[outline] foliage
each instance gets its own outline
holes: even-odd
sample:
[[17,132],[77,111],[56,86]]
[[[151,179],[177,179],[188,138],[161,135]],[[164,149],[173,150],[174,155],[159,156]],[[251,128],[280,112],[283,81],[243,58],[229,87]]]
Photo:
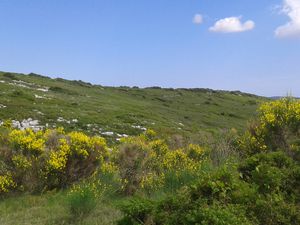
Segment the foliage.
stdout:
[[81,219],[85,217],[95,209],[97,202],[97,198],[98,200],[101,196],[102,194],[99,183],[96,187],[95,183],[81,183],[83,184],[79,184],[73,185],[73,186],[68,194],[67,199],[67,204],[73,218],[76,219]]
[[0,173],[3,192],[7,192],[8,188],[23,191],[40,191],[44,189],[62,188],[80,179],[88,177],[93,174],[101,163],[107,158],[108,152],[106,144],[104,139],[99,137],[90,137],[82,133],[77,132],[65,133],[60,127],[56,130],[48,130],[35,132],[29,129],[23,130],[19,130],[11,129],[6,132],[2,132],[1,140],[0,159],[5,169]]
[[34,132],[34,131],[30,129],[25,129],[27,130],[12,130],[9,135],[9,140],[14,150],[19,152],[24,155],[30,155],[37,156],[42,154],[45,149],[45,140],[44,140],[42,132]]
[[272,191],[288,192],[288,194],[291,198],[292,192],[297,191],[297,184],[293,184],[292,174],[297,173],[299,167],[292,159],[282,152],[275,152],[273,153],[263,153],[257,154],[247,159],[239,166],[239,170],[242,174],[244,180],[248,182],[254,183],[257,185],[259,192],[263,193],[274,192]]
[[[117,224],[125,225],[136,224],[163,225],[174,224],[227,225],[231,224],[260,225],[300,225],[300,173],[299,154],[300,139],[299,134],[300,122],[299,100],[288,98],[277,101],[265,103],[260,107],[257,120],[253,122],[245,133],[240,138],[235,130],[214,136],[214,140],[183,141],[169,142],[156,132],[149,129],[138,136],[121,138],[120,144],[109,149],[104,139],[98,136],[92,137],[80,132],[66,132],[62,129],[34,132],[30,130],[14,130],[9,126],[1,128],[0,163],[0,194],[8,193],[14,190],[25,191],[48,190],[67,187],[74,183],[67,195],[67,208],[73,219],[87,219],[106,195],[109,202],[122,197],[122,203],[117,205],[124,215]],[[119,191],[128,196],[113,195]]]
[[[161,200],[151,200],[145,199],[125,202],[126,209],[121,206],[120,209],[126,214],[119,224],[144,224],[151,219],[152,223],[157,225],[164,224],[214,224],[218,225],[229,224],[266,224],[270,225],[281,224],[299,224],[300,220],[299,211],[299,193],[297,186],[298,180],[291,180],[288,170],[280,172],[283,174],[262,173],[259,177],[255,177],[251,180],[246,179],[246,170],[239,172],[234,164],[222,167],[215,172],[210,172],[202,176],[191,185],[186,186],[178,191],[175,195],[168,195]],[[284,156],[283,157],[277,156],[276,159],[281,158],[281,162],[286,162],[286,165],[282,164],[273,165],[279,170],[287,165],[291,165],[291,161]],[[289,182],[283,178],[289,178]],[[270,169],[271,172],[275,171]],[[292,163],[296,168],[296,165]]]
[[254,223],[249,221],[249,220],[245,214],[245,212],[243,208],[235,205],[230,205],[224,206],[216,204],[215,205],[207,206],[205,205],[191,212],[187,217],[185,224],[189,224],[210,225],[212,224],[217,225],[241,225],[239,224],[248,225],[252,225],[256,223]]
[[[143,134],[137,137],[133,137],[122,139],[122,143],[119,149],[115,151],[116,163],[119,169],[124,186],[124,192],[129,195],[134,194],[138,189],[142,189],[150,193],[151,192],[159,189],[165,186],[171,186],[176,189],[186,184],[196,176],[196,173],[201,163],[206,157],[205,150],[199,146],[194,144],[191,144],[182,149],[170,150],[164,140],[157,138],[152,131],[148,131],[145,135]],[[149,133],[151,133],[151,138],[149,138]]]
[[[264,104],[260,107],[258,120],[254,122],[240,139],[236,139],[232,144],[237,143],[237,149],[241,150],[242,156],[236,163],[230,163],[228,156],[223,164],[217,163],[216,170],[199,172],[193,183],[181,187],[174,195],[172,191],[161,199],[142,198],[127,201],[120,209],[125,213],[119,224],[153,224],[157,225],[164,224],[209,224],[222,225],[226,224],[295,225],[300,223],[300,194],[299,189],[300,167],[297,153],[299,149],[300,101],[287,98]],[[164,160],[168,168],[173,167],[180,172],[180,167],[189,168],[189,162],[179,150],[165,154]]]
[[259,116],[258,120],[251,124],[248,130],[240,141],[240,149],[247,154],[253,154],[262,152],[282,150],[286,151],[290,155],[296,158],[300,156],[300,131],[299,133],[300,125],[300,101],[292,98],[288,97],[279,100],[262,104],[259,110]]
[[5,174],[7,175],[0,175],[0,194],[3,193],[9,192],[10,189],[14,188],[15,184],[13,180],[11,175],[9,174]]

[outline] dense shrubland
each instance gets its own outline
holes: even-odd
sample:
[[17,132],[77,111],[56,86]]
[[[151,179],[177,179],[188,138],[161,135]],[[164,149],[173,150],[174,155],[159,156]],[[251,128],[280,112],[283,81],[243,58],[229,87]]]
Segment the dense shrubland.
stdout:
[[[258,118],[249,125],[249,129],[241,137],[233,138],[231,145],[225,145],[219,153],[226,149],[226,160],[216,166],[211,167],[207,170],[199,170],[196,175],[188,185],[184,185],[174,194],[167,194],[163,198],[144,197],[138,196],[124,203],[121,208],[125,215],[119,224],[199,224],[207,225],[212,224],[230,225],[235,224],[251,224],[272,225],[278,224],[295,225],[300,223],[300,167],[299,163],[300,137],[299,129],[300,123],[300,102],[291,98],[276,101],[263,104],[260,108]],[[201,165],[203,161],[212,162],[215,157],[216,149],[212,149],[208,151],[208,157],[197,162]],[[232,158],[228,157],[228,149],[230,153]]]
[[3,197],[26,192],[42,193],[52,190],[67,190],[66,202],[73,218],[84,218],[91,213],[101,199],[119,199],[116,207],[122,211],[123,215],[118,224],[145,224],[149,225],[172,224],[230,225],[234,224],[265,225],[300,224],[300,101],[290,98],[265,103],[258,109],[258,118],[250,123],[246,132],[241,135],[234,129],[220,134],[213,139],[194,142],[182,141],[180,137],[164,140],[151,129],[138,136],[122,138],[118,145],[108,147],[104,139],[97,136],[91,137],[79,132],[66,132],[61,128],[36,132],[29,130],[22,131],[11,129],[8,121],[3,125],[0,138],[0,193]]

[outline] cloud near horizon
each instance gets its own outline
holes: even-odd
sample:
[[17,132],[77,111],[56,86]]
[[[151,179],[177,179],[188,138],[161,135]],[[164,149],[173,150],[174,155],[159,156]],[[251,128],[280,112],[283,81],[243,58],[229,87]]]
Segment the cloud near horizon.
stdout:
[[254,21],[250,20],[247,21],[243,23],[241,21],[241,17],[229,17],[227,18],[221,19],[217,21],[214,25],[208,29],[212,32],[223,33],[235,33],[249,31],[253,29],[254,29],[255,25]]
[[290,18],[290,21],[286,24],[277,28],[275,31],[275,36],[279,38],[300,38],[300,0],[284,0],[283,6],[281,12]]

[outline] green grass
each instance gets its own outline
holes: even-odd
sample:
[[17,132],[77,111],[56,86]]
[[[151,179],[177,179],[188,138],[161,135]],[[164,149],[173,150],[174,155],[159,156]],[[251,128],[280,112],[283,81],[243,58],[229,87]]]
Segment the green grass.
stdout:
[[[184,136],[195,137],[202,132],[215,132],[221,129],[235,128],[242,131],[246,125],[246,121],[254,115],[259,103],[268,99],[253,95],[237,92],[215,91],[208,89],[170,89],[152,88],[106,87],[91,84],[80,81],[70,81],[62,79],[51,79],[43,76],[15,74],[0,72],[0,81],[5,82],[0,84],[0,104],[7,106],[6,108],[0,108],[0,120],[9,119],[22,120],[29,117],[40,120],[44,124],[63,126],[69,129],[81,129],[86,132],[97,133],[100,127],[104,131],[113,131],[122,134],[136,135],[142,131],[131,126],[139,125],[156,130],[166,135],[175,134],[180,134]],[[26,88],[12,85],[13,80],[20,80],[31,83],[30,88]],[[57,123],[57,117],[62,117],[68,120],[78,119],[79,123]],[[48,92],[38,91],[39,86],[51,87]],[[47,99],[38,99],[35,95],[43,96]],[[88,123],[93,125],[88,127]]]
[[8,198],[4,200],[0,200],[0,224],[3,225],[68,225],[72,224],[81,225],[107,225],[114,224],[115,221],[120,218],[121,214],[113,205],[113,201],[112,200],[108,202],[99,200],[94,211],[85,218],[81,219],[77,218],[73,218],[68,209],[66,201],[66,194],[61,192],[57,193],[51,193],[40,195],[26,195]]

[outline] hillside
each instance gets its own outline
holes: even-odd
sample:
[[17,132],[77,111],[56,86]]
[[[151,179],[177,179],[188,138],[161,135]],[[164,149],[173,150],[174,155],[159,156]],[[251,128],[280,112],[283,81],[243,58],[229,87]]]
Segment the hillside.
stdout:
[[[179,89],[112,87],[104,87],[83,82],[54,79],[34,74],[27,75],[7,73],[0,73],[0,114],[0,177],[0,224],[10,225],[19,224],[76,225],[111,224],[126,225],[149,224],[157,225],[172,224],[185,225],[200,224],[231,225],[235,224],[256,225],[298,225],[300,221],[299,191],[300,127],[300,101],[291,97],[272,101],[265,98],[239,92],[217,91],[206,89]],[[241,132],[217,132],[234,127]],[[52,128],[62,126],[67,129],[41,129],[46,127]],[[16,129],[6,126],[10,120]],[[117,138],[135,135],[121,140]],[[260,111],[255,110],[261,102]],[[99,134],[105,137],[96,136],[88,134]],[[210,133],[218,135],[206,135]]]
[[[13,119],[15,126],[30,124],[37,127],[46,125],[49,127],[62,126],[68,129],[76,129],[91,133],[99,133],[112,139],[116,139],[122,136],[137,134],[149,127],[167,134],[179,133],[185,135],[196,134],[200,131],[213,131],[226,128],[235,128],[239,130],[245,129],[246,121],[253,116],[259,103],[267,99],[253,95],[238,92],[216,91],[208,89],[164,89],[157,87],[148,88],[110,87],[95,85],[81,81],[70,81],[59,78],[55,79],[35,74],[21,74],[0,72],[0,120]],[[29,117],[33,121],[27,120]]]

